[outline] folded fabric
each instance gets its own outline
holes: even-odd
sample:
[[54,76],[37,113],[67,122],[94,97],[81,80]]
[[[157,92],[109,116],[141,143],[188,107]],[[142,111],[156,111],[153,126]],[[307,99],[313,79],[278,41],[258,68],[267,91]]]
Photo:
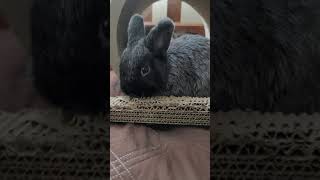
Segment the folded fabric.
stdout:
[[110,180],[134,180],[150,179],[173,180],[206,180],[210,179],[210,133],[209,129],[185,127],[170,129],[172,130],[162,131],[153,129],[142,124],[117,124],[111,123],[110,128]]

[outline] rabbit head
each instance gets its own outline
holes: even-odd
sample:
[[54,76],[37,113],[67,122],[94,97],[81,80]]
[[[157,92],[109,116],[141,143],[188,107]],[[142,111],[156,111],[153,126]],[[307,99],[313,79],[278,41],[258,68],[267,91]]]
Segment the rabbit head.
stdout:
[[128,40],[126,49],[123,52],[121,56],[120,69],[120,81],[123,92],[130,96],[151,96],[158,92],[165,87],[168,77],[168,66],[167,51],[169,47],[174,29],[174,23],[168,18],[164,18],[154,27],[150,31],[146,36],[145,31],[143,17],[137,14],[131,17],[128,28]]
[[81,113],[105,111],[106,101],[107,97],[108,81],[107,77],[108,69],[107,53],[109,48],[109,34],[107,6],[108,2],[105,0],[97,0],[93,1],[83,0],[34,0],[31,16],[32,48],[32,53],[33,57],[32,68],[34,79],[34,84],[39,93],[53,104],[66,109]]

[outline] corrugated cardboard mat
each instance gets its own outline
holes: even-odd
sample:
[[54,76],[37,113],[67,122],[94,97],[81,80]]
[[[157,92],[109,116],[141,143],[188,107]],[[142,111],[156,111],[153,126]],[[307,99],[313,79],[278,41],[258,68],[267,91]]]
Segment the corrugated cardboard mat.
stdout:
[[133,98],[125,96],[119,96],[117,97],[110,97],[110,122],[120,122],[141,123],[164,124],[192,125],[206,126],[210,126],[210,98],[182,97],[163,97],[141,98]]
[[211,175],[212,179],[231,179],[235,180],[242,179],[284,179],[282,180],[294,179],[298,180],[303,179],[311,180],[312,179],[320,179],[320,114],[301,114],[297,115],[293,114],[273,113],[263,113],[252,111],[232,111],[230,112],[218,112],[214,114],[214,118],[211,125]]
[[104,117],[70,117],[58,110],[48,110],[44,111],[27,110],[17,113],[12,113],[0,112],[0,179],[48,179],[52,180],[59,179],[77,180],[98,179],[107,179],[109,176],[109,155],[107,150],[109,147],[109,128]]

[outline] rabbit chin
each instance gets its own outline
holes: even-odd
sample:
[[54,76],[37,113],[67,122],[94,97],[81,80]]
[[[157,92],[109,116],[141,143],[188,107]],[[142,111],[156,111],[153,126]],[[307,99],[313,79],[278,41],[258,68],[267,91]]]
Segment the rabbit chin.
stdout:
[[123,87],[122,86],[122,91],[127,95],[131,97],[149,97],[153,96],[158,92],[157,89],[158,88],[152,87],[144,87],[137,85],[136,86],[132,86],[128,87],[129,86]]
[[151,91],[143,91],[137,92],[131,91],[129,92],[125,92],[125,94],[131,97],[152,97],[155,93]]

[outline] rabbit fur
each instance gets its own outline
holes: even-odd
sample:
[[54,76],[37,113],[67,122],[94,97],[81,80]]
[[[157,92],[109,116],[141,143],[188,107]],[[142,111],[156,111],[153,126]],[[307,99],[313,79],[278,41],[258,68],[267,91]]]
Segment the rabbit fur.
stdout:
[[31,11],[32,23],[31,29],[32,33],[32,51],[33,61],[32,70],[35,86],[41,95],[47,99],[53,104],[76,113],[96,113],[106,110],[108,96],[108,76],[109,70],[108,66],[109,36],[109,29],[108,25],[109,19],[107,0],[96,0],[92,1],[86,0],[35,0]]
[[295,0],[290,1],[282,0],[245,0],[241,1],[219,0],[214,3],[212,7],[213,16],[212,21],[213,27],[213,56],[212,95],[214,107],[218,111],[228,111],[234,109],[246,109],[255,110],[263,112],[306,113],[320,112],[320,28],[319,13],[320,5],[320,1],[314,0],[305,1]]
[[200,35],[184,35],[176,39],[172,39],[172,34],[174,30],[174,23],[168,18],[164,18],[146,35],[142,16],[135,14],[130,18],[128,29],[128,40],[126,48],[121,55],[120,70],[120,80],[121,88],[125,94],[136,97],[153,96],[191,96],[206,97],[210,96],[210,40]]

